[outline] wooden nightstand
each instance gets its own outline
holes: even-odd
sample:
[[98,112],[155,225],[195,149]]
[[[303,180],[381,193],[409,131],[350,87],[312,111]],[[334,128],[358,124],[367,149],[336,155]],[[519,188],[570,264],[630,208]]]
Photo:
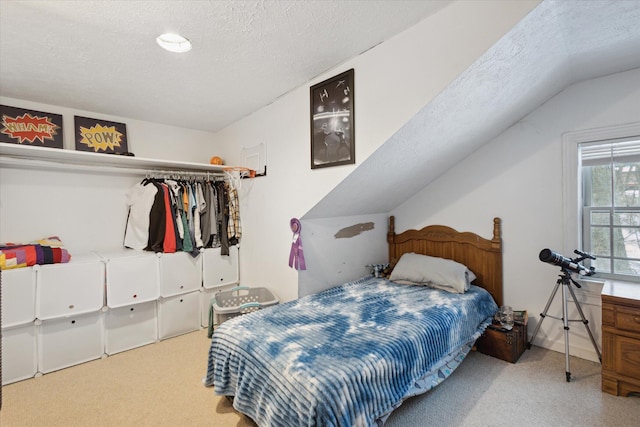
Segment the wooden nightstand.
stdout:
[[528,317],[525,310],[523,321],[515,323],[511,330],[505,330],[499,325],[490,325],[476,342],[476,347],[479,352],[513,363],[516,362],[525,350],[527,341],[527,329]]
[[640,392],[640,284],[615,284],[607,283],[602,289],[602,391],[615,395],[627,396],[630,392]]

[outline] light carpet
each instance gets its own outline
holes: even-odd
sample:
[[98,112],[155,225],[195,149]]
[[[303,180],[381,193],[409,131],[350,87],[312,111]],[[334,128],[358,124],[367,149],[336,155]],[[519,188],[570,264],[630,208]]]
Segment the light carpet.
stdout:
[[[255,426],[252,420],[234,411],[229,402],[201,384],[205,372],[209,345],[205,329],[112,356],[5,386],[0,422],[3,427],[34,426]],[[622,426],[637,426],[640,419],[640,397],[613,397],[600,391],[600,364],[571,357],[572,383],[565,382],[564,354],[534,347],[524,354],[515,365],[473,351],[448,380],[430,392],[408,400],[390,416],[386,427],[424,426]]]

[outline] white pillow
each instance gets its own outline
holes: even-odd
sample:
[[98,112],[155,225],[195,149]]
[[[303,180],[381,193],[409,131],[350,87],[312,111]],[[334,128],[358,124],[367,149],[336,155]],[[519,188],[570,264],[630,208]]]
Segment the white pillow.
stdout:
[[456,293],[463,293],[469,289],[470,283],[477,277],[464,265],[452,260],[411,253],[403,254],[390,275],[390,280],[395,281],[407,281],[419,284],[429,285],[430,284],[441,289]]

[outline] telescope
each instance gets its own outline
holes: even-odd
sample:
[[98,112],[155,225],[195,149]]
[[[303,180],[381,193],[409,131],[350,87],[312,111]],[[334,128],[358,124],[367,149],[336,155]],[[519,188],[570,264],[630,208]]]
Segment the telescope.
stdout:
[[562,295],[563,299],[562,312],[562,317],[548,316],[563,321],[565,341],[565,367],[566,381],[570,382],[571,378],[570,367],[569,344],[569,322],[578,321],[577,319],[569,319],[568,300],[567,290],[571,294],[573,302],[589,335],[591,341],[601,363],[602,363],[602,356],[597,346],[595,339],[588,326],[588,322],[581,308],[580,303],[575,294],[570,284],[574,284],[578,289],[582,286],[570,276],[572,272],[586,276],[590,276],[596,273],[595,268],[591,267],[587,268],[580,263],[584,260],[589,259],[596,260],[594,256],[576,249],[574,253],[580,256],[573,258],[567,258],[547,248],[542,250],[539,255],[539,259],[544,262],[562,267],[562,273],[556,283],[551,295],[548,300],[544,310],[540,315],[540,320],[537,324],[531,339],[527,344],[527,348],[530,348],[545,318],[559,287],[562,285]]
[[581,275],[590,276],[596,273],[595,268],[593,267],[586,267],[579,263],[587,258],[595,260],[595,257],[585,252],[577,250],[573,252],[581,256],[571,259],[563,256],[547,248],[542,250],[539,255],[539,259],[544,262],[559,266],[565,271],[575,272]]

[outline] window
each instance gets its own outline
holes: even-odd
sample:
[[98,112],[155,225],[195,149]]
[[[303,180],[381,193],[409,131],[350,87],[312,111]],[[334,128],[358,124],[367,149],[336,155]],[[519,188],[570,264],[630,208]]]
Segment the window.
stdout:
[[[598,256],[593,265],[596,269],[596,278],[611,279],[640,282],[638,240],[633,244],[624,241],[632,239],[639,230],[640,207],[637,196],[640,189],[630,181],[637,170],[640,159],[640,121],[612,126],[567,132],[562,135],[563,235],[563,253],[569,255],[577,248]],[[598,180],[606,178],[606,184]],[[590,265],[587,259],[583,264]]]
[[596,260],[591,263],[600,277],[640,281],[640,137],[630,137],[596,142],[584,142],[577,144],[580,162],[581,206],[582,225],[581,229],[582,249],[596,256]]

